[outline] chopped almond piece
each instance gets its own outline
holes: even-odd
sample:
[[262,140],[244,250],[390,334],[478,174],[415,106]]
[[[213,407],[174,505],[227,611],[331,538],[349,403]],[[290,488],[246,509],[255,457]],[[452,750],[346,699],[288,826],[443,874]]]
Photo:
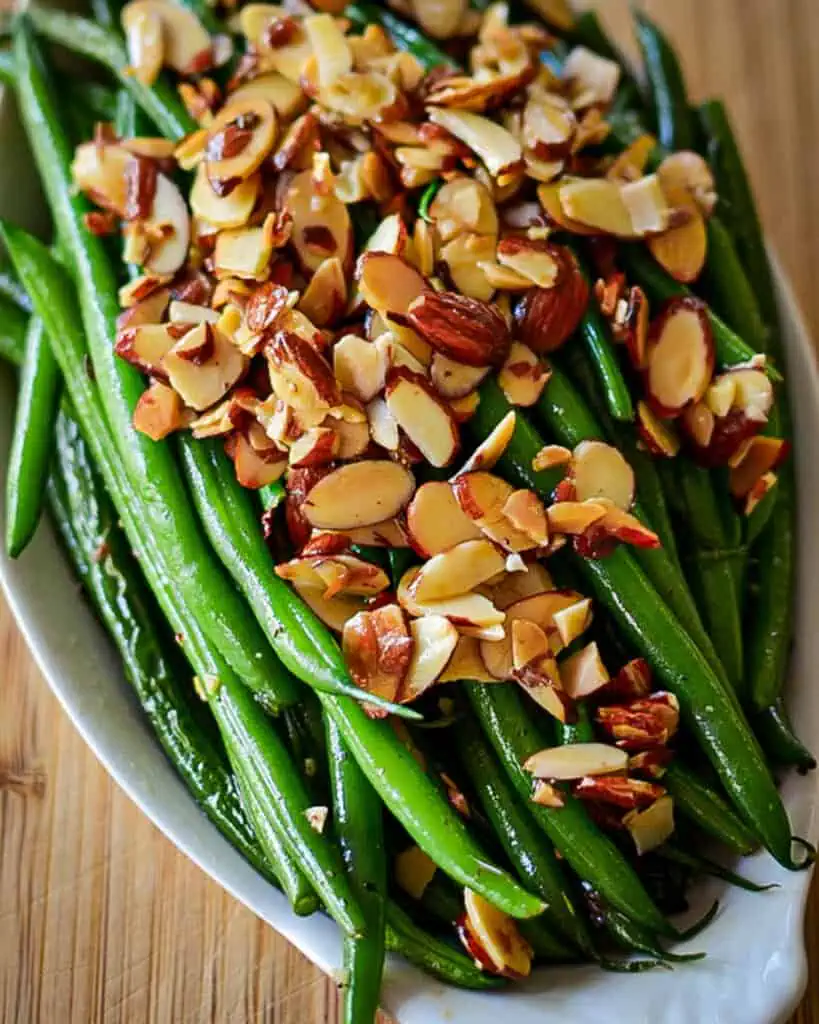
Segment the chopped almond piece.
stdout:
[[663,787],[655,783],[617,775],[613,776],[586,776],[573,786],[573,793],[581,799],[610,804],[616,807],[631,809],[646,807],[665,794]]
[[521,129],[524,146],[538,158],[546,161],[560,159],[569,155],[572,141],[577,128],[577,122],[575,116],[566,100],[555,94],[540,92],[531,92],[523,112]]
[[435,108],[429,111],[429,118],[435,124],[440,125],[461,141],[480,157],[492,176],[496,177],[516,169],[521,163],[523,152],[519,141],[506,129],[485,117],[468,111]]
[[778,481],[777,475],[772,472],[767,472],[760,477],[750,489],[745,497],[743,508],[744,515],[748,516],[752,515],[755,510],[763,499],[771,492],[776,485]]
[[703,217],[710,217],[716,205],[717,199],[716,185],[713,174],[706,160],[699,154],[692,151],[680,151],[667,155],[659,166],[657,173],[664,191],[668,194],[681,189],[694,201]]
[[217,403],[245,372],[247,360],[224,336],[219,330],[209,323],[200,323],[187,332],[162,358],[162,367],[172,387],[180,394],[186,405],[197,410],[203,410]]
[[540,779],[536,779],[533,786],[531,799],[533,803],[554,809],[559,809],[565,806],[565,798],[558,788]]
[[603,663],[596,643],[592,642],[560,664],[560,673],[564,688],[572,699],[580,700],[596,692],[607,684],[609,678],[609,674]]
[[569,82],[574,105],[578,107],[607,106],[612,100],[619,84],[621,71],[618,62],[600,56],[584,46],[576,46],[570,51],[563,68],[563,79]]
[[395,213],[385,217],[367,241],[365,248],[366,252],[390,254],[400,257],[405,257],[408,245],[408,235],[406,227],[399,213]]
[[561,722],[566,722],[568,715],[566,697],[562,689],[557,662],[551,650],[548,637],[538,625],[526,620],[515,620],[511,626],[513,676],[532,698],[542,707]]
[[576,235],[593,235],[597,233],[596,229],[586,225],[578,220],[574,220],[565,213],[560,198],[560,190],[567,182],[565,178],[558,181],[539,184],[537,192],[539,201],[545,212],[548,223]]
[[546,471],[553,468],[569,465],[572,459],[572,453],[569,449],[559,445],[547,445],[540,449],[532,461],[532,469],[536,472]]
[[465,541],[433,557],[422,566],[412,585],[412,594],[416,601],[425,602],[453,597],[468,593],[504,570],[505,559],[497,547],[485,539]]
[[435,615],[428,615],[410,622],[410,631],[413,642],[413,656],[399,694],[399,702],[406,703],[414,700],[436,683],[450,660],[459,639],[457,629],[446,617]]
[[463,177],[456,177],[443,185],[436,195],[429,208],[429,216],[441,241],[447,243],[457,236],[466,233],[471,233],[484,236],[497,236],[499,226],[496,209],[489,190],[482,184],[474,179]]
[[412,898],[419,901],[423,896],[424,892],[437,871],[437,864],[417,846],[413,845],[397,855],[395,859],[395,876],[398,886]]
[[[514,978],[522,978],[530,975],[533,952],[526,940],[522,937],[514,920],[470,889],[465,889],[466,923],[471,939],[483,953],[479,960],[487,959],[494,973]],[[466,947],[472,953],[471,944]]]
[[244,487],[251,489],[258,489],[276,481],[282,476],[287,468],[287,460],[285,454],[272,451],[268,453],[261,453],[257,451],[246,433],[237,431],[228,438],[225,445],[226,450],[233,460],[237,481]]
[[523,620],[534,623],[548,636],[550,647],[553,653],[559,653],[562,645],[554,620],[555,613],[582,600],[582,595],[572,591],[549,590],[537,593],[514,602],[506,608],[506,619],[507,635],[499,641],[487,641],[481,644],[481,656],[488,671],[497,679],[511,679],[514,669],[512,647],[511,629],[516,621]]
[[178,341],[168,324],[145,323],[132,327],[128,327],[118,334],[115,350],[117,355],[148,373],[156,375],[164,373],[161,368],[164,357]]
[[[621,196],[629,213],[634,234],[638,236],[654,235],[667,229],[671,214],[667,198],[662,189],[656,175],[649,175],[630,183],[620,186]],[[651,247],[651,238],[648,243]]]
[[342,639],[342,650],[351,675],[357,685],[370,694],[394,701],[406,676],[412,658],[413,644],[403,612],[398,605],[392,604],[370,611],[362,611],[345,623]]
[[288,459],[290,466],[303,467],[327,465],[332,462],[338,453],[339,442],[338,436],[334,430],[324,427],[314,427],[309,429],[290,447]]
[[189,199],[192,210],[195,216],[219,228],[239,228],[247,223],[252,213],[260,191],[260,179],[258,175],[252,175],[242,181],[226,195],[217,194],[212,187],[204,164],[200,164],[197,169]]
[[401,439],[398,424],[384,399],[376,396],[367,406],[367,414],[370,434],[374,442],[390,452],[397,452],[399,448]]
[[595,742],[573,743],[558,747],[544,749],[530,756],[523,764],[524,769],[537,778],[564,781],[570,781],[590,776],[621,774],[626,772],[629,759],[627,753],[617,747]]
[[636,234],[629,209],[624,199],[622,187],[612,182],[601,179],[582,179],[559,187],[559,199],[563,214],[571,220],[575,221],[596,232],[627,239],[635,237]]
[[281,118],[290,121],[300,114],[308,102],[301,89],[283,76],[274,71],[256,76],[231,92],[231,99],[235,101],[245,100],[250,97],[260,97],[270,103]]
[[430,379],[437,392],[445,398],[450,399],[462,398],[474,391],[480,384],[490,371],[490,367],[472,367],[455,361],[437,351],[433,357],[430,369]]
[[576,603],[554,613],[554,622],[563,645],[567,647],[588,629],[591,624],[593,615],[591,598],[585,598]]
[[672,797],[666,794],[662,796],[644,810],[632,810],[624,817],[623,822],[634,840],[638,855],[647,853],[661,845],[671,837],[675,828]]
[[618,746],[627,751],[637,751],[665,745],[676,733],[679,722],[679,703],[672,694],[660,691],[632,700],[627,704],[598,708],[596,715],[598,724],[613,738]]
[[316,412],[321,419],[324,412],[339,404],[341,397],[337,382],[328,363],[310,343],[294,332],[279,330],[266,348],[271,382],[278,398],[298,411]]
[[498,382],[510,404],[521,407],[528,407],[533,405],[539,400],[552,372],[529,347],[519,342],[513,342],[505,361],[498,375]]
[[503,509],[514,489],[503,479],[487,472],[478,471],[459,474],[454,480],[452,486],[458,503],[465,514],[472,519],[485,535],[509,551],[524,551],[536,546],[529,535],[515,528],[504,514]]
[[548,522],[545,509],[541,500],[532,490],[517,490],[509,496],[503,508],[503,514],[512,524],[515,528],[527,534],[537,546],[547,545],[549,539]]
[[732,390],[731,407],[737,408],[749,419],[758,423],[766,423],[774,400],[773,384],[763,369],[745,368],[736,368],[728,371],[720,378],[715,378],[709,392],[716,388],[721,381],[727,381]]
[[637,405],[637,429],[646,448],[654,455],[670,458],[676,456],[680,448],[680,441],[671,424],[662,421],[645,402],[639,401]]
[[758,436],[750,439],[742,450],[740,459],[730,470],[730,487],[732,495],[736,498],[745,498],[763,476],[777,467],[787,455],[789,447],[788,441],[772,437]]
[[562,268],[562,259],[557,259],[555,253],[559,251],[549,243],[518,236],[510,236],[499,243],[497,249],[497,258],[499,263],[528,278],[531,283],[542,288],[551,288],[556,284]]
[[153,381],[140,397],[135,407],[133,415],[133,427],[156,441],[162,440],[171,433],[181,428],[184,423],[182,400],[175,390],[158,381]]
[[449,484],[443,481],[431,481],[422,485],[416,492],[408,507],[406,516],[407,528],[414,548],[422,557],[429,558],[467,541],[480,539],[483,535],[476,525],[462,511]]
[[309,283],[302,293],[298,307],[316,327],[325,327],[335,324],[344,314],[347,304],[347,283],[341,259],[334,256],[325,260],[319,265]]
[[583,441],[574,449],[571,475],[575,490],[575,496],[578,501],[593,501],[603,498],[626,511],[632,507],[635,495],[635,480],[633,470],[619,450],[610,445],[600,441]]
[[458,427],[449,409],[434,392],[424,377],[401,368],[390,370],[388,374],[385,395],[387,406],[395,421],[430,464],[436,467],[442,467],[450,463],[457,452],[460,442]]
[[323,529],[342,530],[371,525],[393,517],[407,505],[414,490],[414,480],[409,470],[397,463],[381,460],[369,460],[341,466],[317,482],[308,493],[302,509],[307,520],[312,526]]

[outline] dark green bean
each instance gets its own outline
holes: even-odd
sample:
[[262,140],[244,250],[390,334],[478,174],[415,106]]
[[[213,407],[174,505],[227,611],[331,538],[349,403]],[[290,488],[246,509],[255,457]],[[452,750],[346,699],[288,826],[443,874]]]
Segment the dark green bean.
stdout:
[[694,144],[694,130],[693,119],[687,98],[684,79],[677,55],[668,40],[655,23],[639,10],[634,11],[637,38],[643,58],[645,73],[653,109],[653,118],[659,142],[670,151],[692,149]]
[[410,53],[428,70],[438,67],[456,67],[455,62],[417,29],[403,21],[387,9],[383,5],[365,2],[354,2],[345,9],[345,14],[359,30],[364,30],[368,25],[375,24],[380,25],[392,39],[397,47]]
[[758,841],[753,833],[747,826],[731,809],[719,793],[702,778],[675,758],[670,764],[663,778],[663,783],[670,793],[681,812],[701,829],[714,837],[737,854],[746,855],[754,851],[758,845]]
[[334,833],[341,847],[344,863],[365,915],[368,933],[363,937],[345,939],[344,948],[345,979],[343,984],[344,1024],[371,1024],[377,1014],[385,954],[385,911],[387,876],[383,829],[383,808],[378,797],[346,747],[334,723],[327,721],[327,744],[330,762]]
[[752,721],[756,733],[766,753],[776,765],[788,767],[793,766],[803,774],[816,768],[816,759],[797,737],[794,732],[785,708],[783,699],[779,697],[775,702],[753,716]]
[[655,851],[656,855],[663,858],[690,868],[698,873],[720,879],[738,888],[751,892],[763,892],[774,888],[778,888],[777,884],[757,884],[710,859],[699,854],[695,854],[680,848],[671,843],[665,843]]
[[27,314],[0,294],[0,359],[20,365],[25,348],[25,341],[28,319]]

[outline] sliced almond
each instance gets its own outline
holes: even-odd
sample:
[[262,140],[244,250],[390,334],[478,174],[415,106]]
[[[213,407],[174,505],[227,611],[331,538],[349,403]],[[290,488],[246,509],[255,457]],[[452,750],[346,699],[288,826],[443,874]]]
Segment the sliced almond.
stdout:
[[464,889],[467,923],[473,938],[477,942],[492,966],[495,972],[517,978],[527,977],[530,973],[533,953],[531,948],[521,935],[513,919],[499,910],[472,890]]
[[675,828],[672,797],[667,794],[658,799],[644,810],[632,810],[622,820],[634,841],[638,856],[647,853],[661,845],[671,837]]
[[520,236],[510,236],[499,243],[497,249],[497,258],[499,263],[521,274],[537,287],[552,288],[557,282],[563,264],[556,258],[554,247],[547,242],[543,242]]
[[231,101],[242,101],[250,97],[259,97],[270,103],[280,118],[290,121],[302,112],[307,103],[307,99],[301,89],[282,75],[275,72],[270,72],[256,76],[231,92]]
[[417,846],[411,846],[396,856],[395,861],[395,876],[398,886],[413,899],[420,900],[423,896],[424,892],[437,871],[437,864]]
[[680,441],[671,424],[665,422],[659,418],[645,402],[639,401],[637,405],[637,427],[642,441],[651,453],[658,456],[670,458],[676,456],[680,448]]
[[133,364],[145,372],[155,374],[164,372],[161,367],[162,361],[166,355],[176,343],[178,339],[167,324],[149,323],[127,328],[118,334],[115,350],[118,356]]
[[692,283],[699,277],[707,257],[707,232],[704,217],[695,201],[682,186],[663,183],[663,190],[669,204],[685,216],[684,222],[654,235],[647,240],[648,247],[653,257],[673,279],[684,283]]
[[515,528],[528,535],[535,544],[540,547],[546,545],[549,539],[548,522],[544,506],[538,495],[531,490],[516,490],[507,500],[503,509],[503,514]]
[[224,336],[217,328],[207,323],[200,323],[187,332],[162,358],[162,367],[172,387],[180,394],[186,405],[197,410],[203,410],[213,405],[221,399],[243,374],[247,365],[247,360]]
[[353,555],[341,553],[328,556],[320,555],[296,558],[276,566],[276,572],[279,577],[298,586],[299,591],[309,588],[322,590],[325,600],[343,594],[372,597],[389,588],[390,580],[381,568]]
[[436,683],[450,660],[459,639],[457,630],[448,619],[442,616],[430,615],[411,621],[410,630],[413,641],[413,656],[399,695],[400,702],[407,703],[417,698]]
[[320,480],[309,492],[302,508],[306,520],[315,528],[341,530],[372,525],[394,516],[406,506],[412,496],[415,486],[412,474],[400,464],[382,460],[368,460],[341,466]]
[[608,505],[597,502],[564,501],[548,506],[547,513],[549,528],[552,533],[563,533],[573,535],[583,534],[588,528],[603,519],[609,509]]
[[487,436],[481,444],[477,446],[458,474],[459,475],[475,472],[480,470],[487,471],[495,467],[502,457],[514,435],[516,424],[516,413],[511,409],[498,423]]
[[439,682],[465,681],[489,683],[496,682],[495,678],[488,673],[480,655],[480,641],[471,636],[461,635],[449,661],[439,676]]
[[176,391],[159,381],[153,381],[141,395],[134,409],[133,418],[134,429],[148,436],[155,441],[161,440],[184,425],[183,406],[181,399]]
[[751,516],[755,510],[766,496],[771,493],[778,481],[777,475],[772,472],[767,472],[757,479],[746,496],[742,509],[745,516]]
[[496,237],[492,236],[464,233],[454,238],[441,248],[438,261],[443,265],[455,289],[467,297],[481,301],[489,301],[494,295],[496,288],[484,270],[486,263],[494,259],[496,252]]
[[151,4],[137,3],[127,3],[122,9],[121,18],[128,54],[129,63],[137,80],[146,86],[151,87],[160,74],[163,65],[165,54],[163,39],[163,20]]
[[273,244],[269,233],[264,226],[223,230],[218,233],[213,254],[214,271],[217,277],[236,277],[244,279],[263,281],[268,275],[270,262],[273,251]]
[[507,550],[512,552],[527,550],[535,546],[530,536],[515,528],[502,511],[514,489],[501,478],[483,471],[458,474],[452,485],[458,503],[465,514],[472,519],[484,534]]
[[291,466],[304,467],[326,465],[333,461],[338,453],[338,436],[334,430],[324,427],[314,427],[309,429],[290,447],[288,461]]
[[558,195],[563,214],[569,219],[597,232],[626,239],[635,237],[636,234],[629,209],[623,197],[622,187],[612,182],[601,179],[583,179],[559,186]]
[[668,193],[677,190],[682,190],[694,201],[700,212],[706,218],[711,216],[718,198],[713,173],[706,160],[698,153],[683,150],[671,154],[664,158],[657,171],[663,189]]
[[671,300],[651,325],[647,366],[645,377],[648,398],[655,412],[669,418],[679,415],[687,405],[700,399],[704,396],[712,377],[715,358],[714,343],[705,305],[698,299],[687,297]]
[[486,166],[490,174],[495,177],[514,169],[521,163],[523,152],[518,140],[506,129],[485,117],[468,111],[434,108],[428,112],[430,120],[435,124],[439,124],[476,153]]
[[567,719],[567,703],[562,690],[557,662],[551,649],[548,636],[537,624],[526,620],[515,620],[510,627],[514,677],[532,699],[562,723]]
[[606,685],[610,678],[601,657],[597,644],[593,642],[571,656],[561,663],[560,672],[564,688],[572,699],[580,700],[594,693]]
[[403,322],[411,305],[426,289],[426,283],[417,270],[399,256],[381,252],[370,252],[363,255],[358,261],[357,274],[359,289],[364,300],[384,317],[395,316]]
[[498,217],[490,192],[483,184],[471,178],[463,177],[455,177],[440,188],[429,208],[429,216],[441,241],[445,244],[460,234],[470,233],[482,236],[496,236],[498,232]]
[[554,809],[559,809],[565,806],[565,798],[558,788],[540,779],[536,779],[533,786],[531,799],[533,803]]
[[530,95],[523,112],[522,123],[522,139],[525,147],[541,160],[555,160],[568,156],[571,150],[571,143],[577,128],[577,122],[575,116],[566,100],[556,94],[534,91]]
[[287,460],[285,456],[274,449],[269,452],[261,452],[251,443],[248,433],[236,431],[227,440],[225,446],[227,452],[233,460],[237,481],[244,487],[251,489],[258,489],[272,483],[281,478],[287,468]]
[[455,361],[440,353],[435,353],[430,368],[430,376],[432,384],[440,395],[448,399],[455,399],[464,397],[477,388],[490,371],[490,367],[472,367]]
[[576,498],[580,501],[593,501],[604,498],[623,510],[629,510],[634,502],[635,490],[635,479],[633,470],[619,450],[608,444],[598,441],[583,441],[574,449],[572,467],[572,479],[574,483]]
[[412,586],[420,570],[417,568],[408,570],[399,583],[397,594],[399,602],[411,616],[418,617],[428,615],[440,615],[445,617],[461,632],[465,630],[473,630],[479,633],[486,631],[494,632],[498,627],[503,631],[504,614],[496,608],[489,599],[480,594],[473,593],[435,601],[423,602],[416,600],[412,592]]
[[422,566],[412,586],[413,595],[416,600],[424,602],[452,597],[468,593],[504,570],[505,559],[496,546],[484,538],[464,541],[446,551],[434,556]]
[[786,456],[789,448],[788,442],[779,438],[763,436],[757,436],[750,439],[742,449],[740,461],[730,469],[730,487],[732,495],[737,498],[745,498],[761,478],[779,465]]
[[507,573],[499,580],[492,583],[488,592],[494,604],[500,609],[505,610],[518,601],[554,589],[554,584],[548,571],[541,562],[532,562],[526,566],[526,571],[522,572]]
[[635,516],[616,507],[608,507],[603,517],[595,522],[595,527],[603,533],[620,541],[634,546],[646,548],[657,548],[661,546],[658,535],[650,529]]
[[412,658],[413,644],[403,612],[398,605],[386,605],[371,611],[363,611],[345,623],[342,639],[342,650],[352,678],[365,692],[391,701],[395,700],[406,676]]
[[344,388],[350,390],[363,402],[370,402],[383,388],[385,381],[385,361],[382,352],[373,343],[366,341],[358,336],[350,334],[343,337],[333,348],[333,367],[335,376]]
[[353,66],[353,53],[336,19],[329,14],[323,13],[305,17],[303,24],[317,62],[318,84],[321,89],[325,89],[333,85],[341,75],[351,71]]
[[[590,598],[585,598],[574,604],[555,612],[553,618],[563,646],[567,647],[590,627],[593,617],[593,606]],[[577,696],[571,693],[569,687],[565,687],[572,697]]]
[[563,68],[563,78],[570,83],[573,98],[576,105],[585,107],[610,104],[613,99],[620,80],[621,70],[617,62],[601,56],[584,46],[575,46],[568,55]]
[[641,237],[666,231],[671,217],[671,211],[667,198],[662,189],[656,175],[648,175],[637,180],[620,186],[621,196],[629,214],[634,234]]
[[536,472],[546,471],[550,469],[569,465],[572,460],[572,453],[569,449],[559,445],[547,445],[540,449],[532,461],[532,469]]
[[315,414],[319,422],[330,408],[339,405],[341,400],[340,390],[329,365],[322,355],[307,341],[297,333],[280,329],[266,347],[270,378],[275,393],[280,400],[300,412]]
[[520,342],[513,342],[505,361],[498,375],[498,383],[510,404],[521,407],[530,407],[538,401],[552,373],[548,368],[532,350]]
[[259,177],[253,175],[242,181],[226,195],[220,195],[214,192],[203,163],[197,168],[193,186],[189,197],[192,210],[197,217],[219,228],[237,228],[246,224],[252,213],[259,193],[260,185]]
[[179,188],[165,175],[158,173],[151,211],[145,222],[146,230],[152,234],[144,264],[145,268],[158,275],[174,274],[184,263],[187,257],[190,238],[190,219],[185,201]]
[[293,227],[291,240],[300,261],[308,272],[315,272],[324,260],[330,257],[338,257],[347,272],[351,264],[353,255],[353,237],[352,226],[347,208],[331,193],[325,194],[317,188],[312,170],[304,170],[293,177],[286,194],[286,208],[292,218]]
[[239,100],[230,98],[215,117],[209,129],[205,158],[208,177],[213,182],[225,182],[246,178],[256,172],[273,149],[276,139],[278,127],[277,115],[272,105],[259,95],[247,95]]
[[300,298],[298,308],[317,327],[325,328],[333,325],[341,319],[347,307],[347,284],[342,260],[334,256],[325,260],[319,265]]
[[561,189],[567,182],[563,179],[555,182],[539,184],[537,190],[538,198],[550,224],[576,235],[592,235],[596,233],[596,229],[568,216],[564,210],[560,197]]
[[338,595],[330,599],[326,599],[320,590],[309,586],[305,587],[298,581],[293,580],[293,586],[301,597],[322,622],[335,632],[341,634],[347,622],[353,618],[366,607],[366,598],[344,594]]
[[732,407],[738,408],[751,420],[761,423],[766,422],[774,401],[774,392],[770,377],[761,369],[733,369],[728,371],[720,378],[715,379],[708,392],[712,392],[721,380],[727,381],[732,390]]
[[378,396],[367,405],[367,414],[370,433],[373,441],[388,451],[394,452],[398,450],[401,439],[398,424],[384,399]]
[[480,530],[460,508],[450,485],[443,481],[430,481],[419,487],[407,509],[407,527],[414,549],[425,558],[431,558],[464,542],[479,539],[483,536]]
[[529,757],[524,763],[523,768],[537,778],[566,781],[592,776],[626,773],[628,765],[628,753],[614,746],[595,742],[568,744],[558,747],[544,749]]
[[405,369],[393,369],[388,373],[385,394],[387,406],[395,421],[430,464],[436,467],[448,465],[456,455],[460,442],[458,427],[449,409],[434,392],[424,377]]

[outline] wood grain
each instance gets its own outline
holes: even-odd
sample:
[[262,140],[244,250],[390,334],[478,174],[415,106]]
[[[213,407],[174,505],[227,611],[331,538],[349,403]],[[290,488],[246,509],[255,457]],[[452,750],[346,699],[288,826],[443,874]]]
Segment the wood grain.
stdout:
[[[113,785],[75,732],[37,672],[4,605],[0,609],[0,663],[4,666],[0,720],[0,1019],[5,1024],[171,1021],[175,1024],[240,1024],[264,1020],[278,1024],[332,1024],[338,1020],[334,984],[177,852]],[[766,225],[791,279],[815,336],[819,336],[819,293],[815,281],[819,247],[819,12],[816,0],[653,0],[644,5],[670,31],[682,54],[694,99],[715,93],[727,99],[746,153]],[[819,896],[814,893],[806,926],[813,974],[811,988],[792,1024],[819,1024]],[[626,0],[607,0],[604,16],[622,40],[628,35]]]

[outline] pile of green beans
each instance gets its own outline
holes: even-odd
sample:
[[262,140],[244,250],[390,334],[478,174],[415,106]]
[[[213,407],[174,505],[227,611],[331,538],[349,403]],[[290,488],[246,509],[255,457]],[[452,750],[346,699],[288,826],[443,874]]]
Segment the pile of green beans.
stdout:
[[[145,385],[138,371],[113,354],[119,283],[106,246],[84,223],[88,207],[71,185],[69,125],[112,119],[126,135],[152,130],[175,141],[197,128],[168,79],[147,87],[130,72],[116,4],[94,0],[95,21],[41,7],[15,19],[11,49],[0,50],[0,82],[14,88],[55,225],[52,250],[10,223],[0,228],[17,276],[0,271],[0,356],[21,370],[7,481],[6,547],[13,557],[25,550],[47,501],[63,544],[163,748],[199,805],[238,851],[284,892],[296,913],[328,912],[343,931],[344,1024],[370,1024],[377,1011],[386,950],[394,950],[448,983],[481,990],[503,984],[424,926],[425,915],[451,926],[461,909],[460,890],[469,887],[519,922],[540,962],[594,961],[611,969],[641,969],[698,958],[664,949],[681,936],[631,859],[568,792],[560,809],[533,804],[525,759],[544,746],[594,740],[590,709],[580,702],[577,721],[560,725],[527,705],[515,684],[454,683],[451,754],[480,810],[466,820],[452,808],[439,771],[424,764],[423,742],[371,713],[374,706],[415,722],[419,713],[363,693],[350,679],[338,643],[275,573],[259,518],[273,531],[286,491],[280,482],[261,489],[257,500],[240,486],[219,442],[181,434],[172,442],[152,442],[132,428],[132,413]],[[659,851],[668,861],[746,888],[761,888],[697,853],[698,836],[709,835],[735,856],[765,846],[783,866],[801,868],[813,858],[795,859],[790,827],[767,761],[807,769],[816,764],[792,732],[783,706],[795,561],[793,465],[785,465],[773,495],[744,524],[724,499],[724,482],[683,457],[663,468],[639,447],[630,377],[597,306],[592,302],[532,412],[517,411],[515,433],[497,468],[507,480],[549,498],[563,471],[534,471],[533,458],[546,442],[570,446],[603,438],[622,450],[636,472],[635,515],[661,536],[661,549],[618,549],[602,560],[584,559],[568,548],[553,559],[555,576],[584,581],[599,607],[598,618],[651,666],[659,683],[679,700],[684,740],[695,740],[710,765],[699,771],[677,755],[662,778],[688,831]],[[592,12],[584,13],[565,36],[621,63],[624,70],[612,112],[615,148],[648,121],[658,133],[652,166],[668,151],[702,144],[712,161],[720,194],[719,216],[709,221],[709,260],[696,288],[705,293],[719,362],[728,367],[765,351],[783,366],[773,278],[750,189],[725,111],[713,101],[692,112],[674,49],[648,17],[635,16],[648,87],[644,92]],[[409,836],[440,868],[419,901],[392,899],[388,869],[393,831]],[[354,26],[378,25],[429,68],[457,63],[421,33],[381,6],[361,2],[346,9]],[[655,303],[691,292],[668,276],[643,247],[621,246],[622,267]],[[37,35],[96,61],[118,87],[56,79],[37,43]],[[511,410],[502,390],[490,376],[466,431],[482,442]],[[787,396],[780,390],[769,430],[791,435]],[[383,561],[395,585],[415,556],[391,550]],[[214,10],[199,0],[186,0],[213,33],[222,29]],[[606,936],[617,948],[649,958],[625,965],[606,952]],[[314,827],[309,814],[319,800],[331,805],[325,827]],[[420,196],[419,215],[425,218],[439,181]],[[587,899],[597,908],[605,936],[590,921]],[[585,274],[586,250],[568,239]],[[675,528],[682,517],[692,529],[683,542]]]

